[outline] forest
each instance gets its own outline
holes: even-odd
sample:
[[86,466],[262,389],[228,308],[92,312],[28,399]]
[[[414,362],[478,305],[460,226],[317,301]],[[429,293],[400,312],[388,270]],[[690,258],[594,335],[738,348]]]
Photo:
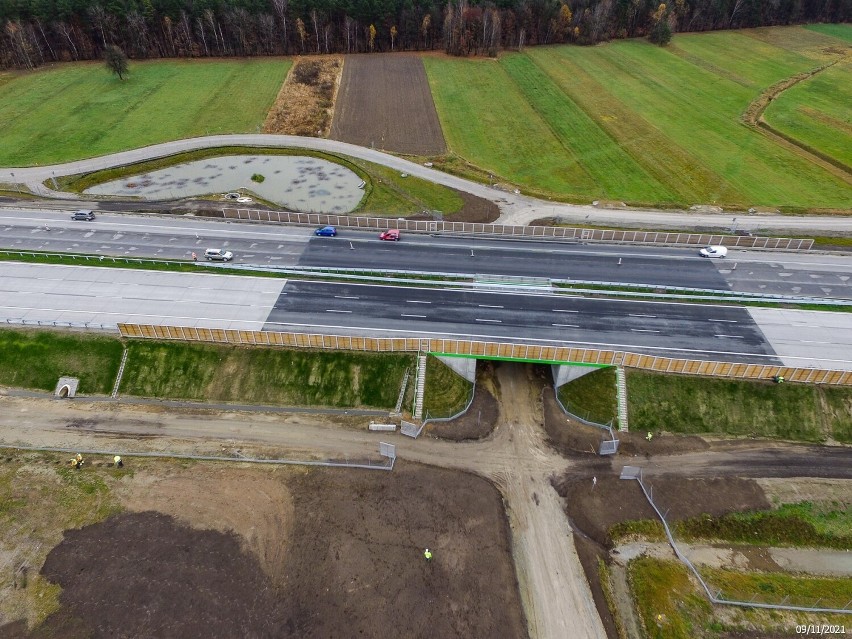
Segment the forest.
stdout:
[[0,68],[33,68],[50,62],[101,59],[108,47],[118,46],[130,59],[285,55],[433,50],[443,50],[452,55],[495,55],[499,50],[554,43],[592,44],[603,40],[644,36],[663,20],[675,33],[813,22],[845,22],[852,19],[852,0],[671,0],[665,5],[656,0],[453,0],[443,4],[435,0],[0,0]]

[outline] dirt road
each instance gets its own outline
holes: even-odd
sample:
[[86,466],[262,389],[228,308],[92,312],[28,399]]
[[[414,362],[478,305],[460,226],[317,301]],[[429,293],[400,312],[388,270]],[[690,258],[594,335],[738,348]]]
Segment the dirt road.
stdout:
[[[528,377],[531,368],[520,364],[502,364],[498,369],[503,411],[493,435],[483,442],[460,444],[429,439],[411,440],[394,435],[398,457],[430,464],[473,471],[493,479],[504,495],[512,529],[513,552],[531,637],[541,639],[570,637],[604,639],[606,635],[575,549],[560,497],[550,485],[550,475],[564,471],[569,463],[547,447],[544,440],[539,403]],[[328,417],[194,411],[163,411],[147,407],[2,397],[0,401],[0,444],[143,452],[171,451],[180,453],[229,455],[239,450],[242,454],[300,459],[335,458],[375,458],[379,440],[388,440],[388,434],[368,433],[365,421],[356,428],[331,422]]]

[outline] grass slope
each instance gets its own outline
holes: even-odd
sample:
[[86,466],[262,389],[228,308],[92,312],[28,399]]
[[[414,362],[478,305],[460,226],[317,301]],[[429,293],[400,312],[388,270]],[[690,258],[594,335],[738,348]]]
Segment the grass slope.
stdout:
[[678,433],[753,436],[818,442],[830,435],[841,441],[848,441],[852,427],[852,389],[745,381],[666,375],[630,370],[627,375],[628,405],[631,425],[640,430],[661,430]]
[[412,365],[414,356],[402,354],[384,354],[251,348],[206,344],[188,344],[177,342],[134,342],[128,344],[128,358],[122,382],[122,392],[134,395],[165,398],[263,404],[356,407],[393,408],[396,403],[405,369]]
[[155,61],[131,63],[128,79],[121,82],[98,63],[62,64],[43,71],[18,74],[4,83],[0,103],[0,166],[19,166],[60,162],[99,155],[176,139],[216,133],[254,132],[263,121],[291,64],[285,60],[256,59],[220,61]]
[[120,341],[113,338],[67,332],[3,329],[0,333],[0,385],[13,387],[53,391],[60,376],[71,376],[80,378],[79,392],[87,394],[107,394],[111,391],[120,363],[123,347]]
[[423,409],[424,416],[439,417],[449,417],[464,409],[470,397],[471,384],[434,356],[429,355],[427,359]]
[[584,419],[601,424],[614,423],[617,415],[616,380],[616,372],[614,367],[607,367],[588,373],[577,379],[562,385],[558,389],[558,397],[567,410]]

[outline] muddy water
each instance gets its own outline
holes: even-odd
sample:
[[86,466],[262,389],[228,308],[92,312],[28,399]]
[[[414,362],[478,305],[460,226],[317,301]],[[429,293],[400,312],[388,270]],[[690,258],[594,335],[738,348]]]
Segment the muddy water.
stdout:
[[[85,191],[86,194],[137,197],[149,200],[166,200],[237,191],[251,191],[266,200],[295,211],[343,214],[352,211],[360,202],[365,192],[360,187],[362,180],[352,171],[340,165],[319,158],[299,156],[249,155],[238,155],[211,158],[189,162],[97,185]],[[265,179],[259,183],[251,179],[254,174],[262,175]]]

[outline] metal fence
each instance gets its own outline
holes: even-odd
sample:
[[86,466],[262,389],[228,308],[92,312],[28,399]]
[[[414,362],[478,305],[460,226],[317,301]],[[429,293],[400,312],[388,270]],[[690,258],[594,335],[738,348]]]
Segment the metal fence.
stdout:
[[498,235],[503,237],[553,239],[592,242],[697,245],[721,245],[730,247],[807,250],[812,248],[814,240],[770,237],[715,234],[658,232],[542,226],[529,226],[443,221],[408,220],[403,218],[391,218],[290,212],[235,208],[222,208],[222,217],[230,219],[321,226],[325,225],[376,230],[393,228],[416,232],[454,234]]
[[790,382],[836,385],[852,385],[852,371],[842,370],[781,366],[774,364],[763,364],[684,359],[610,350],[455,339],[428,338],[383,338],[305,333],[151,325],[122,323],[118,326],[122,336],[130,338],[162,339],[267,346],[384,352],[399,351],[468,356],[489,359],[517,359],[552,362],[566,362],[621,366],[665,373],[771,381],[779,376]]
[[796,611],[800,612],[817,613],[852,614],[852,609],[848,608],[852,602],[847,602],[844,608],[818,607],[819,599],[812,605],[796,605],[786,602],[790,597],[786,597],[780,602],[757,601],[760,595],[756,594],[750,601],[735,600],[724,598],[721,590],[711,589],[694,565],[683,553],[676,544],[673,535],[664,515],[657,506],[652,497],[653,492],[650,487],[646,487],[640,467],[626,466],[622,469],[620,479],[637,480],[648,502],[659,518],[662,524],[669,543],[678,559],[691,571],[700,584],[709,600],[715,604],[730,605],[742,607]]

